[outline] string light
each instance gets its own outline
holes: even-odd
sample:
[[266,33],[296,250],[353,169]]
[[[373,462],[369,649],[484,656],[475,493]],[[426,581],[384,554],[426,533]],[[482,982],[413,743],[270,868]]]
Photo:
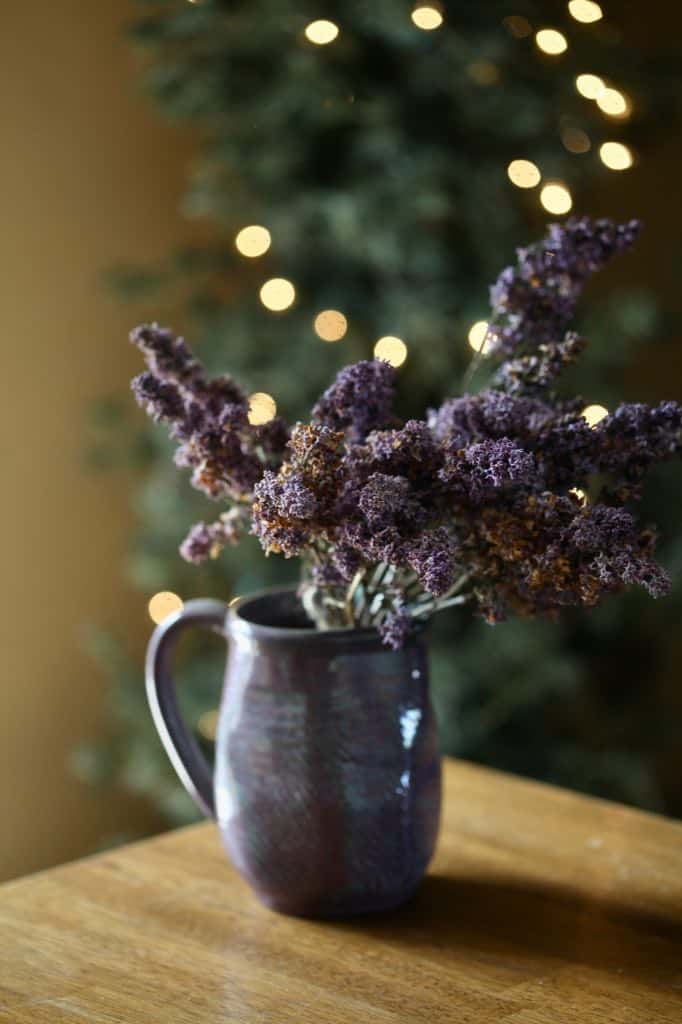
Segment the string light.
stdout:
[[632,152],[627,146],[619,142],[611,141],[602,144],[599,151],[600,158],[608,169],[619,171],[629,169],[633,164],[634,160]]
[[577,487],[569,489],[569,493],[573,495],[584,505],[587,500],[587,496],[584,490]]
[[161,591],[152,596],[148,603],[148,612],[150,617],[154,623],[159,624],[165,620],[171,614],[178,611],[183,608],[184,602],[177,594],[167,591]]
[[336,24],[328,20],[320,19],[312,22],[307,25],[305,29],[305,35],[308,40],[316,45],[325,45],[330,43],[338,37],[339,33],[339,29]]
[[527,37],[532,31],[532,27],[525,17],[513,15],[503,19],[505,25],[513,36],[518,39]]
[[214,709],[203,713],[198,719],[196,729],[206,739],[213,742],[216,737],[219,718],[219,709]]
[[614,88],[605,88],[596,98],[597,106],[606,114],[613,117],[627,117],[630,111],[630,105],[626,96],[618,90]]
[[277,406],[275,401],[272,396],[266,393],[257,392],[251,395],[249,399],[248,420],[251,425],[262,425],[273,419],[277,411]]
[[516,159],[511,161],[507,168],[507,173],[510,180],[514,185],[520,188],[532,188],[538,185],[541,179],[541,174],[538,167],[531,161],[523,159]]
[[437,8],[430,6],[418,6],[412,11],[411,18],[414,24],[419,28],[426,31],[430,31],[436,29],[442,25],[443,21],[443,17],[441,13]]
[[541,29],[536,33],[535,38],[536,44],[541,51],[549,55],[558,55],[566,51],[568,44],[566,37],[560,31],[553,29]]
[[240,230],[235,238],[235,245],[240,254],[246,257],[253,258],[261,256],[270,249],[271,241],[271,235],[267,228],[259,225],[250,225]]
[[543,207],[550,213],[557,215],[562,215],[568,213],[572,207],[572,197],[570,191],[563,183],[557,182],[552,182],[545,185],[541,191],[540,196],[540,201]]
[[581,129],[571,126],[563,129],[561,135],[562,142],[565,148],[571,153],[580,154],[588,152],[591,147],[591,141],[588,135]]
[[286,279],[282,278],[274,278],[265,282],[260,290],[260,299],[262,303],[267,309],[277,312],[285,310],[291,306],[295,299],[295,289],[292,283]]
[[406,361],[408,349],[405,343],[400,338],[393,336],[384,336],[378,340],[374,347],[374,354],[375,358],[383,360],[396,368],[402,365]]
[[472,324],[469,330],[467,338],[469,346],[476,352],[482,354],[486,354],[490,346],[491,340],[488,336],[488,322],[481,320]]
[[347,332],[348,324],[346,317],[340,312],[336,310],[331,309],[322,311],[315,317],[314,324],[314,329],[317,335],[323,340],[329,342],[335,342],[341,340]]
[[587,24],[596,22],[603,17],[603,12],[601,6],[593,0],[569,0],[568,7],[570,15],[577,21]]
[[479,85],[484,86],[494,85],[500,79],[499,71],[496,65],[490,61],[477,61],[467,66],[467,72],[470,78]]
[[585,98],[592,100],[596,100],[605,92],[606,88],[605,84],[599,76],[587,73],[577,75],[575,82],[577,91]]
[[581,414],[590,427],[593,427],[608,415],[608,408],[598,404],[593,404],[584,408]]

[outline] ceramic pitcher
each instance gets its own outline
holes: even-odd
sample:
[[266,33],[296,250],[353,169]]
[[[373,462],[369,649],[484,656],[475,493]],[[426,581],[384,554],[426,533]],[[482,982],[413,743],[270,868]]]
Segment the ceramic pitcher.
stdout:
[[[373,629],[317,631],[310,625],[293,590],[277,590],[241,599],[228,606],[213,600],[192,600],[157,627],[149,643],[146,674],[149,703],[160,737],[181,780],[205,814],[216,819],[228,857],[264,903],[279,912],[320,917],[346,916],[391,908],[409,898],[421,880],[433,852],[440,817],[441,767],[429,690],[427,654],[423,632],[415,632],[400,652],[387,648]],[[228,657],[216,739],[214,768],[210,769],[178,710],[171,670],[172,653],[179,633],[192,625],[218,630],[228,640]]]

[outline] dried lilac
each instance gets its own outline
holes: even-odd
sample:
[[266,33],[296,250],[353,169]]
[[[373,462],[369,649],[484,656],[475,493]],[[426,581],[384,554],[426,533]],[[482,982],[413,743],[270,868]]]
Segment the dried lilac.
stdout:
[[397,527],[402,531],[413,531],[423,523],[425,518],[424,511],[411,492],[410,482],[405,478],[376,473],[371,475],[359,494],[358,505],[370,530],[375,533],[389,527]]
[[253,521],[253,532],[258,537],[266,552],[282,553],[289,558],[300,553],[310,539],[307,522],[313,519],[317,511],[317,503],[314,493],[307,488],[300,475],[290,472],[286,477],[267,470],[254,488]]
[[402,648],[409,634],[414,626],[414,621],[412,616],[406,608],[401,607],[396,611],[390,613],[379,626],[379,632],[385,644],[395,650]]
[[201,382],[205,379],[202,366],[194,357],[182,338],[177,338],[170,329],[161,327],[157,324],[145,324],[134,329],[130,334],[130,341],[143,352],[150,370],[158,377],[183,382]]
[[405,557],[408,564],[415,572],[424,590],[428,593],[437,597],[446,594],[454,582],[456,569],[457,544],[451,532],[444,526],[422,532],[420,536],[405,545]]
[[474,443],[465,448],[448,447],[444,466],[439,475],[441,480],[453,486],[454,492],[474,504],[479,504],[494,497],[501,488],[516,485],[533,486],[536,473],[535,461],[532,455],[506,437],[496,440],[487,440]]
[[621,405],[594,428],[595,442],[598,447],[598,468],[603,472],[611,473],[627,497],[637,487],[649,465],[675,457],[682,451],[682,405],[672,401],[666,401],[653,408],[639,403]]
[[494,385],[509,394],[542,395],[557,379],[566,367],[575,362],[586,346],[585,340],[573,332],[567,332],[563,340],[539,345],[535,353],[506,360],[501,366],[494,377]]
[[[560,373],[583,351],[584,341],[566,329],[587,277],[632,243],[639,227],[583,219],[552,226],[541,244],[518,251],[518,264],[502,273],[492,290],[491,336],[501,363],[486,390],[447,399],[423,420],[395,421],[392,410],[395,371],[376,359],[345,367],[315,405],[312,422],[289,426],[279,417],[260,427],[249,424],[247,397],[228,375],[211,380],[183,340],[154,324],[135,329],[130,339],[145,354],[148,370],[132,382],[136,398],[154,420],[165,422],[178,445],[174,460],[192,471],[192,484],[229,507],[216,523],[196,523],[181,546],[183,557],[195,563],[211,558],[250,530],[268,553],[302,557],[303,573],[299,594],[309,615],[323,628],[376,625],[388,646],[400,648],[415,623],[438,609],[470,599],[491,624],[513,614],[554,616],[567,605],[589,606],[629,585],[640,585],[653,596],[665,594],[670,580],[654,559],[655,534],[639,527],[632,513],[647,468],[682,451],[682,407],[676,403],[622,405],[593,428],[583,418],[584,400],[559,398],[551,390]],[[576,486],[591,495],[591,500],[576,497]]]
[[387,363],[380,360],[358,362],[341,370],[333,383],[324,393],[313,408],[314,419],[335,430],[348,430],[352,441],[362,441],[370,431],[391,425],[395,370]]
[[132,382],[131,386],[137,402],[155,422],[166,421],[170,423],[180,422],[184,421],[185,408],[182,396],[177,386],[172,383],[166,382],[154,376],[151,372],[147,371],[135,377]]
[[199,564],[210,558],[216,558],[226,545],[235,545],[241,540],[245,527],[243,510],[234,508],[222,515],[218,521],[207,525],[203,522],[196,523],[190,530],[187,536],[180,546],[180,553],[185,560],[194,564]]
[[492,318],[489,328],[487,348],[490,353],[508,356],[517,354],[522,350],[533,352],[543,345],[554,343],[564,335],[573,317],[578,299],[589,276],[603,267],[613,255],[630,247],[639,233],[639,224],[635,220],[619,226],[606,219],[593,221],[588,218],[574,219],[551,225],[547,237],[538,244],[517,250],[517,266],[504,269],[490,291]]

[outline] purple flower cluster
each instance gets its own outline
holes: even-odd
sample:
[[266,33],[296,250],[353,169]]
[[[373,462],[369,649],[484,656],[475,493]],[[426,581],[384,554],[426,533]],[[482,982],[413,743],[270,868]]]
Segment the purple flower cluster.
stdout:
[[[228,375],[210,379],[183,339],[175,337],[170,330],[154,324],[140,326],[131,332],[130,339],[144,354],[148,369],[132,381],[132,389],[138,402],[155,421],[163,421],[169,424],[171,435],[179,444],[175,454],[176,465],[192,469],[192,484],[213,499],[246,500],[252,497],[255,485],[269,463],[279,464],[288,439],[288,429],[279,417],[258,428],[249,423],[247,397]],[[183,553],[193,561],[197,560],[199,547],[196,538],[193,546],[183,548]]]
[[199,522],[192,526],[187,536],[180,546],[180,553],[185,560],[194,564],[199,564],[210,558],[217,558],[225,546],[238,544],[248,529],[248,515],[243,508],[236,506],[221,515],[218,521],[210,524]]
[[388,614],[379,627],[380,634],[384,643],[395,650],[401,649],[414,626],[414,620],[408,609],[400,605],[396,610]]
[[641,226],[635,220],[619,226],[606,219],[592,221],[588,218],[572,218],[562,224],[551,224],[546,238],[535,245],[517,250],[517,264],[502,271],[490,292],[492,315],[488,335],[488,352],[509,356],[536,351],[540,346],[555,343],[563,337],[574,315],[578,299],[589,277],[604,266],[615,254],[629,248],[637,238]]
[[471,553],[478,605],[490,622],[498,622],[512,612],[525,615],[554,614],[567,605],[594,605],[603,597],[628,585],[641,584],[654,598],[666,594],[669,584],[668,576],[652,558],[654,538],[650,531],[640,530],[631,514],[624,509],[602,505],[581,506],[575,499],[545,492],[537,495],[519,497],[508,507],[485,507],[464,541]]
[[394,396],[394,372],[388,363],[377,360],[360,362],[342,369],[331,386],[324,393],[313,408],[313,419],[335,430],[349,430],[351,441],[362,441],[371,430],[390,425],[392,404]]
[[[247,397],[227,375],[211,381],[183,340],[155,325],[137,328],[131,339],[144,353],[149,368],[132,383],[137,399],[154,420],[166,422],[178,446],[175,462],[192,470],[192,483],[213,498],[225,500],[229,508],[215,523],[194,525],[180,550],[191,563],[210,558],[251,531],[267,553],[302,557],[301,599],[310,616],[322,627],[375,625],[388,645],[399,648],[415,624],[439,608],[469,600],[492,623],[510,614],[553,615],[567,605],[591,605],[633,583],[657,597],[667,591],[668,577],[654,560],[654,534],[638,526],[633,513],[647,468],[682,451],[682,407],[673,401],[658,405],[624,404],[592,428],[583,417],[581,399],[559,399],[551,390],[554,380],[584,349],[585,342],[566,328],[587,277],[632,242],[638,231],[635,221],[621,227],[606,221],[573,220],[552,228],[543,243],[519,252],[518,266],[503,272],[492,291],[494,345],[502,359],[488,389],[447,399],[422,420],[397,421],[393,411],[395,369],[377,359],[345,367],[313,408],[312,422],[288,427],[279,417],[260,427],[249,424]],[[588,500],[577,496],[576,487],[590,494]]]

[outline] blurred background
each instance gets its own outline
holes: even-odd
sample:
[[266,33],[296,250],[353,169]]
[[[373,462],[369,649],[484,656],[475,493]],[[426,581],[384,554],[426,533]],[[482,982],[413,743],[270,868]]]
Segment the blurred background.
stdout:
[[[487,313],[487,286],[513,257],[514,247],[542,236],[546,222],[575,213],[645,221],[637,252],[613,264],[587,292],[579,324],[592,346],[570,383],[592,404],[682,397],[680,292],[680,53],[682,10],[674,4],[490,2],[476,4],[349,0],[295,4],[284,0],[65,0],[57,5],[39,1],[5,10],[0,65],[4,155],[0,164],[5,387],[2,404],[4,487],[3,687],[0,692],[1,808],[0,878],[9,878],[193,819],[195,812],[171,772],[149,721],[141,683],[144,643],[152,625],[190,596],[228,597],[294,574],[294,567],[263,559],[251,544],[200,570],[180,562],[177,544],[206,507],[171,464],[168,442],[133,406],[127,383],[141,366],[125,335],[137,321],[154,318],[187,332],[211,370],[232,372],[249,390],[267,393],[286,416],[302,416],[341,364],[369,356],[381,337],[399,368],[402,411],[416,414],[458,388]],[[560,625],[515,621],[494,629],[455,615],[434,630],[434,689],[444,751],[675,816],[682,816],[682,638],[682,478],[678,467],[665,467],[650,481],[645,512],[662,527],[661,559],[678,580],[672,596],[658,604],[631,594],[587,615],[569,614]],[[186,651],[180,672],[185,710],[210,757],[222,651],[206,645]]]

